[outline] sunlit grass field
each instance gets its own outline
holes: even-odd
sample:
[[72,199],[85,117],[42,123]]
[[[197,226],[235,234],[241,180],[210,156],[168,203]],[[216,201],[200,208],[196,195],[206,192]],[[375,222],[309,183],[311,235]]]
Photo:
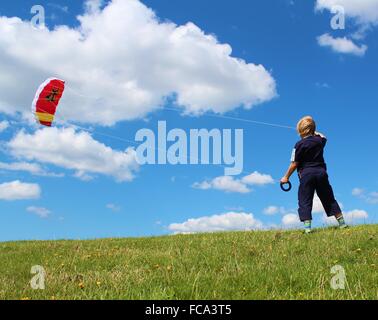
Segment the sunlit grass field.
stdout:
[[[168,236],[164,237],[132,239],[110,239],[87,241],[57,241],[0,243],[0,299],[50,300],[57,299],[204,299],[378,299],[378,224],[351,228],[346,230],[331,229],[320,229],[310,235],[303,235],[301,231],[267,231]],[[339,265],[345,269],[347,282],[344,290],[332,290],[330,283],[332,278],[331,267]],[[31,269],[34,265],[41,265],[46,273],[44,290],[32,290],[30,283],[32,278]]]

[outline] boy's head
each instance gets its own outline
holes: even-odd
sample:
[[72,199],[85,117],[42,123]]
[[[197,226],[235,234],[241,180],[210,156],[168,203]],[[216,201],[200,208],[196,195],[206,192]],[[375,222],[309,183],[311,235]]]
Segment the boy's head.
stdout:
[[314,135],[316,130],[316,124],[312,117],[310,116],[306,116],[299,121],[297,125],[297,130],[302,139],[308,136]]

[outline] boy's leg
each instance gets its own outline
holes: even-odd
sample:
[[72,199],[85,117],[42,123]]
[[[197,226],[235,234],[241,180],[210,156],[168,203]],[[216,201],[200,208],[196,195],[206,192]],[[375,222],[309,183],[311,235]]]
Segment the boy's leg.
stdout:
[[311,232],[312,213],[313,201],[315,190],[315,184],[314,177],[310,174],[305,176],[301,177],[300,182],[298,193],[298,197],[299,207],[298,211],[300,219],[304,224],[306,234]]
[[304,221],[304,225],[305,233],[308,234],[312,232],[312,221],[310,220],[306,220],[308,221]]
[[344,217],[342,213],[341,213],[337,215],[335,215],[335,217],[338,223],[340,228],[342,229],[347,228],[347,225],[345,221]]
[[325,172],[318,176],[316,187],[316,191],[321,201],[325,211],[328,217],[334,216],[338,222],[340,227],[344,228],[347,226],[344,219],[341,208],[335,198],[334,193],[332,187],[329,182],[328,174]]

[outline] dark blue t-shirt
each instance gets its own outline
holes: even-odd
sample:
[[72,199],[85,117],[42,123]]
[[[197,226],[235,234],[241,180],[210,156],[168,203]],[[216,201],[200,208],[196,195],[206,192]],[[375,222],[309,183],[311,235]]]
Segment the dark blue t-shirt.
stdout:
[[327,142],[326,138],[319,135],[313,135],[305,138],[296,143],[292,155],[291,161],[299,163],[298,172],[300,172],[306,168],[322,168],[326,169],[326,166],[324,158],[324,148]]

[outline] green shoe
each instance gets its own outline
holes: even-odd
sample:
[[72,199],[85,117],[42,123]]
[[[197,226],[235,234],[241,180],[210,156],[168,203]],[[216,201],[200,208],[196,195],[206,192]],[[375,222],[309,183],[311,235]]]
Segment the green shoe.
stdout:
[[304,231],[305,234],[309,234],[313,233],[312,229],[305,229],[305,233]]

